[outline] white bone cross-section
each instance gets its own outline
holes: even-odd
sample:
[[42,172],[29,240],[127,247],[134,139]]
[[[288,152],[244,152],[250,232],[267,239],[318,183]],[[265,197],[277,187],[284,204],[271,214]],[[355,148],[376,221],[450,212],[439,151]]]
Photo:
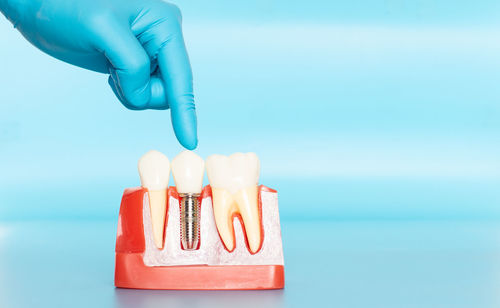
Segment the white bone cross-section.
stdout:
[[236,242],[236,248],[230,253],[224,249],[216,228],[212,207],[212,199],[208,197],[202,200],[201,209],[200,249],[191,251],[182,250],[180,240],[180,222],[179,203],[176,198],[170,197],[169,203],[167,224],[164,248],[160,250],[155,246],[152,231],[148,194],[144,193],[143,210],[143,218],[145,242],[145,250],[143,259],[146,266],[206,265],[284,265],[277,193],[261,191],[262,203],[262,217],[264,233],[264,239],[261,250],[253,255],[248,251],[239,219],[234,218],[234,226]]

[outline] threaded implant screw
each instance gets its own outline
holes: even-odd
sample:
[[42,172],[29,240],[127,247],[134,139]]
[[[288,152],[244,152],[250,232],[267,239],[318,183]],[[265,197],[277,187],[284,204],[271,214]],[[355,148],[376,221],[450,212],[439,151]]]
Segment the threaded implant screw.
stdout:
[[199,243],[200,217],[199,204],[199,198],[200,194],[194,194],[189,193],[185,194],[179,194],[180,198],[180,208],[181,240],[182,248],[185,250],[197,250]]

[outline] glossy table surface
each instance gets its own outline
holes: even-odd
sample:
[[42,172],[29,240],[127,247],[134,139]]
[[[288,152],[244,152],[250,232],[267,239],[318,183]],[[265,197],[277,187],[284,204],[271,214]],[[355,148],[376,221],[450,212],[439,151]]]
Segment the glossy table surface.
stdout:
[[116,289],[113,284],[115,221],[39,221],[0,223],[0,307],[7,307],[265,307],[308,307],[321,305],[330,307],[499,307],[500,300],[500,222],[486,221],[282,221],[286,268],[286,286],[284,290],[264,291],[156,291]]

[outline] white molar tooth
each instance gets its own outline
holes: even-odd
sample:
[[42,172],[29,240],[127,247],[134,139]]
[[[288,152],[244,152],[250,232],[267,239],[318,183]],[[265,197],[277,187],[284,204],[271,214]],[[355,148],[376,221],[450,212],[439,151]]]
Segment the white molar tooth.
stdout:
[[156,246],[161,250],[163,247],[163,235],[165,227],[165,222],[167,199],[167,191],[170,173],[170,164],[169,160],[165,155],[158,151],[152,150],[143,155],[138,162],[138,168],[142,186],[148,189],[149,201],[154,241]]
[[235,240],[233,234],[233,214],[240,214],[243,220],[249,245],[250,251],[254,254],[259,248],[262,240],[261,227],[258,204],[258,183],[260,168],[260,163],[256,153],[235,153],[228,157],[221,155],[213,155],[207,158],[206,163],[207,173],[212,190],[214,214],[216,225],[222,240],[227,249],[231,252],[235,247]]
[[225,187],[227,184],[227,175],[231,173],[230,168],[229,157],[223,155],[215,154],[210,156],[206,160],[206,164],[207,174],[211,187],[214,188]]

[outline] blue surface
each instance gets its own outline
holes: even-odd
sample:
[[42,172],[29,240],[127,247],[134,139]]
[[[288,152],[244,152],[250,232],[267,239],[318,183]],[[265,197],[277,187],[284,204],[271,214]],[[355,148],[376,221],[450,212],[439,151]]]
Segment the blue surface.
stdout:
[[199,154],[204,157],[214,153],[228,154],[238,151],[255,151],[261,159],[262,171],[261,182],[279,190],[285,248],[287,289],[280,292],[160,292],[115,290],[112,286],[115,221],[123,188],[139,185],[136,162],[143,153],[154,148],[173,158],[181,149],[172,132],[168,112],[125,110],[107,87],[107,76],[85,71],[50,58],[28,44],[5,19],[0,18],[0,225],[5,234],[0,239],[0,299],[14,307],[88,305],[124,307],[187,306],[304,306],[310,302],[345,307],[498,307],[500,192],[500,3],[496,1],[341,1],[177,1],[184,13],[184,29],[194,73],[199,126]]
[[283,222],[286,285],[284,290],[270,291],[155,291],[115,289],[113,283],[115,222],[49,221],[25,223],[5,223],[0,225],[0,301],[2,307],[129,307],[134,308],[179,307],[381,307],[433,308],[499,307],[498,287],[500,282],[500,224],[481,222],[383,222]]

